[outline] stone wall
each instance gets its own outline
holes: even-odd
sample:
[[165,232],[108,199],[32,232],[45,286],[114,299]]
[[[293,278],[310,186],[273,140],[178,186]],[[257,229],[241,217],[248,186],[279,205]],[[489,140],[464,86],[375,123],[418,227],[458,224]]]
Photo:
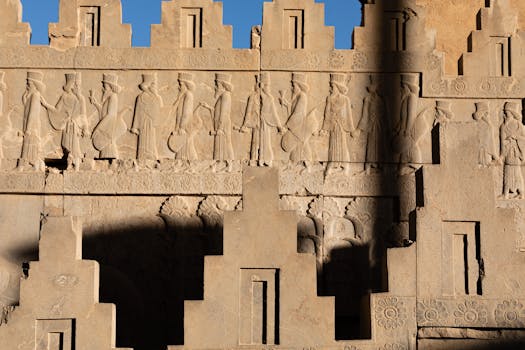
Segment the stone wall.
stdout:
[[[59,23],[49,24],[50,46],[30,46],[30,27],[20,22],[21,6],[17,0],[1,0],[0,11],[0,99],[0,302],[5,306],[0,323],[0,340],[9,339],[9,349],[94,350],[124,346],[145,349],[279,348],[424,349],[515,345],[523,340],[523,293],[524,210],[522,101],[525,89],[521,23],[512,5],[503,1],[478,4],[463,25],[472,24],[461,38],[442,36],[444,21],[435,20],[440,6],[423,4],[422,0],[363,1],[364,26],[355,28],[353,50],[334,50],[334,28],[324,26],[324,6],[311,0],[276,0],[264,3],[263,25],[252,29],[251,49],[232,49],[231,28],[222,24],[222,3],[209,0],[163,1],[161,24],[153,24],[150,48],[130,47],[131,27],[121,23],[120,0],[61,1]],[[470,47],[461,50],[460,75],[446,62],[455,54],[442,43],[464,47],[471,31]],[[99,336],[97,326],[107,331]]]

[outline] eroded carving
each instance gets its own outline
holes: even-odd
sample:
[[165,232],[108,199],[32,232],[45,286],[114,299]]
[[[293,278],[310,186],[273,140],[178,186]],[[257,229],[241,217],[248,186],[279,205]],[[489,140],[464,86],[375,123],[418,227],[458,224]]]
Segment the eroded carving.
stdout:
[[256,76],[256,82],[254,90],[248,99],[245,111],[243,124],[239,131],[244,132],[251,131],[250,158],[253,165],[257,161],[260,166],[271,166],[274,159],[274,153],[272,139],[272,133],[273,129],[277,129],[282,134],[284,131],[275,103],[275,99],[271,93],[271,84],[269,72],[263,72],[260,76]]
[[138,136],[137,159],[140,165],[144,165],[145,161],[150,163],[146,165],[152,166],[151,162],[156,161],[159,157],[157,147],[156,129],[161,125],[161,112],[164,106],[163,100],[158,91],[157,74],[143,74],[143,80],[139,87],[141,93],[137,96],[135,104],[135,109],[132,127],[131,131]]
[[522,165],[525,159],[524,156],[525,127],[522,122],[521,106],[515,102],[507,102],[504,107],[504,121],[500,128],[501,157],[503,161],[504,165],[503,194],[506,199],[519,198],[523,197],[524,186],[522,170]]
[[303,162],[309,170],[313,160],[312,153],[309,141],[318,128],[318,122],[315,116],[316,109],[308,110],[308,95],[309,87],[307,83],[307,76],[302,73],[292,73],[292,98],[290,102],[286,99],[283,92],[281,92],[280,103],[287,109],[288,119],[286,123],[287,133],[283,136],[281,145],[284,151],[290,153],[290,160],[295,163],[299,162]]
[[346,75],[342,74],[331,74],[330,79],[330,94],[326,100],[326,105],[324,115],[324,121],[321,132],[329,135],[328,162],[326,173],[328,175],[338,170],[343,170],[346,176],[349,172],[350,155],[347,140],[355,128],[352,113],[350,100],[346,95],[348,92],[348,83]]
[[34,170],[40,171],[44,171],[45,167],[43,149],[44,144],[48,141],[48,138],[44,138],[42,134],[42,123],[46,121],[43,118],[43,112],[49,110],[54,110],[54,107],[47,102],[42,95],[45,90],[45,86],[43,82],[43,73],[35,71],[31,71],[27,73],[27,82],[26,89],[22,97],[22,101],[24,105],[23,120],[23,138],[22,153],[18,165],[18,170],[25,170],[28,165],[32,166]]
[[216,161],[213,167],[214,171],[224,171],[231,172],[233,168],[234,153],[232,143],[232,129],[231,114],[233,85],[231,83],[231,75],[224,73],[217,73],[215,80],[215,103],[214,108],[203,102],[200,105],[207,109],[212,113],[214,130],[211,132],[214,137],[213,159]]
[[104,74],[102,83],[103,87],[103,92],[101,102],[94,96],[93,91],[90,91],[90,101],[97,109],[100,119],[92,134],[92,139],[94,147],[100,152],[99,157],[102,159],[119,159],[118,139],[125,134],[127,127],[122,117],[122,112],[119,111],[119,95],[121,88],[118,84],[118,76],[114,74]]
[[478,130],[479,152],[478,158],[479,160],[479,164],[485,167],[490,166],[500,159],[496,146],[494,129],[489,116],[489,106],[488,102],[479,102],[475,104],[476,110],[473,117],[476,122]]
[[61,145],[67,160],[67,165],[68,169],[73,168],[78,171],[84,157],[84,153],[81,143],[83,137],[89,135],[87,115],[86,114],[86,101],[81,91],[81,77],[80,73],[69,73],[64,76],[66,80],[63,88],[63,92],[58,101],[54,109],[49,110],[49,117],[51,124],[55,130],[62,132]]

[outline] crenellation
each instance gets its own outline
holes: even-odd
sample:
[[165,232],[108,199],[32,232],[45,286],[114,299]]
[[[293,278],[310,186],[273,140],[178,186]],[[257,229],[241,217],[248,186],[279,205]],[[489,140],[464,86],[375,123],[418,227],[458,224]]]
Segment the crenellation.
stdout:
[[0,3],[0,47],[4,48],[9,47],[25,47],[29,46],[31,34],[31,28],[29,24],[22,22],[22,5],[20,0],[2,0]]
[[49,29],[50,47],[56,50],[65,51],[71,48],[82,47],[91,47],[124,48],[131,47],[131,28],[129,24],[122,24],[122,8],[120,0],[76,0],[72,1],[60,0],[59,5],[59,23],[49,23]]

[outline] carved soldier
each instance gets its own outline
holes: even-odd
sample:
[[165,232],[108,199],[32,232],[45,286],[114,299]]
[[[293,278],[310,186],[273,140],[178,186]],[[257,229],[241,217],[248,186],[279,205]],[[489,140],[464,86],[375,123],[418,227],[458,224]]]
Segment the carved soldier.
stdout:
[[126,132],[127,126],[119,114],[118,107],[118,94],[121,89],[117,82],[118,78],[115,74],[104,74],[102,83],[103,87],[103,92],[102,101],[98,102],[91,91],[90,101],[96,108],[101,119],[95,128],[92,135],[93,144],[96,149],[100,151],[100,158],[105,159],[119,159],[119,153],[117,143],[118,139]]
[[314,110],[308,112],[308,95],[309,87],[306,82],[306,75],[301,73],[292,73],[292,101],[288,102],[283,96],[280,100],[281,105],[285,106],[288,110],[289,117],[286,126],[289,132],[284,135],[282,141],[282,147],[286,152],[290,152],[290,159],[294,162],[304,162],[305,166],[309,169],[312,161],[312,154],[309,142],[318,125],[313,114]]
[[444,124],[452,120],[454,115],[452,111],[452,106],[450,101],[442,101],[438,100],[437,102],[436,100],[435,114],[435,118],[434,125],[438,123],[443,124]]
[[389,130],[388,118],[386,116],[386,106],[384,98],[379,93],[379,83],[370,75],[370,83],[366,90],[368,92],[363,101],[362,115],[357,129],[354,135],[364,134],[366,142],[365,161],[365,170],[369,173],[371,169],[379,166],[379,162],[384,160],[387,130]]
[[18,169],[23,170],[25,165],[29,164],[36,170],[42,171],[45,170],[44,156],[42,150],[42,142],[41,133],[42,121],[41,116],[43,111],[42,107],[49,110],[54,110],[53,106],[46,102],[42,95],[45,89],[42,72],[27,72],[27,83],[26,90],[23,95],[22,99],[24,106],[23,129],[23,141],[21,159],[19,160]]
[[61,145],[67,158],[67,166],[69,170],[74,166],[75,170],[78,170],[84,156],[81,147],[81,141],[83,136],[88,133],[88,124],[86,114],[86,101],[80,90],[81,80],[80,73],[71,73],[65,75],[66,81],[63,87],[63,92],[58,101],[54,109],[49,111],[49,117],[51,124],[55,130],[62,131]]
[[346,84],[346,75],[342,74],[331,74],[330,79],[330,94],[327,98],[322,129],[322,134],[329,134],[328,163],[326,173],[328,175],[337,169],[343,169],[348,175],[350,158],[347,139],[350,133],[354,131],[354,123],[352,117],[351,105],[350,100],[346,95],[348,91]]
[[261,26],[259,25],[255,25],[257,26],[253,26],[251,30],[251,49],[253,49],[260,50],[261,38]]
[[475,104],[476,110],[472,117],[477,123],[479,143],[479,156],[478,154],[479,164],[486,167],[491,165],[495,161],[499,161],[498,149],[497,151],[495,140],[494,128],[489,118],[489,106],[488,102],[479,102]]
[[268,72],[263,72],[260,77],[260,86],[257,77],[254,92],[249,96],[245,112],[244,120],[241,129],[242,132],[246,132],[251,128],[252,135],[250,157],[252,162],[258,161],[259,166],[271,166],[274,159],[274,154],[272,146],[272,129],[277,128],[281,134],[284,130],[275,105],[275,100],[271,93],[270,78]]
[[4,93],[6,90],[6,85],[4,82],[4,78],[5,72],[0,72],[0,123],[2,123],[2,131],[0,131],[0,168],[2,163],[2,159],[4,159],[3,146],[4,148],[3,141],[7,134],[11,128],[11,123],[8,115],[4,121],[4,109],[3,105],[4,97]]
[[231,111],[232,101],[231,93],[233,89],[231,82],[231,74],[217,73],[215,81],[215,93],[216,101],[213,108],[204,103],[199,104],[212,112],[213,118],[214,129],[212,133],[214,136],[214,147],[213,158],[216,162],[214,165],[214,170],[222,170],[219,165],[226,162],[226,171],[231,171],[234,157],[231,134],[232,132]]
[[169,143],[170,149],[176,153],[176,159],[188,162],[199,159],[195,148],[194,141],[195,136],[202,126],[202,121],[195,112],[194,105],[194,95],[195,85],[193,82],[193,74],[181,72],[178,77],[179,89],[179,94],[176,100],[173,104],[173,109],[175,112],[175,125],[170,137]]
[[522,123],[522,119],[521,106],[515,102],[507,102],[504,107],[504,122],[500,128],[501,156],[504,162],[504,171],[503,194],[506,199],[523,197],[524,186],[522,170],[522,165],[525,159],[525,127]]
[[[131,132],[138,136],[137,159],[140,165],[144,165],[144,162],[155,162],[158,158],[156,128],[158,126],[161,116],[161,108],[163,108],[163,101],[158,92],[157,85],[157,78],[156,74],[143,74],[142,78],[143,82],[139,86],[141,93],[137,96],[135,104],[135,110]],[[146,164],[149,166],[152,164]]]

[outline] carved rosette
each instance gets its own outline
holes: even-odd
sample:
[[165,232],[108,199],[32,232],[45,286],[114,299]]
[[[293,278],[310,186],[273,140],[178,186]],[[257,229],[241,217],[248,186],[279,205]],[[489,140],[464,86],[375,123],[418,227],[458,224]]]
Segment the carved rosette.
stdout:
[[436,300],[424,300],[417,302],[416,314],[418,326],[433,325],[438,324],[438,322],[448,319],[449,314],[445,304],[443,302]]
[[486,325],[488,320],[488,312],[486,306],[481,303],[477,301],[469,300],[463,302],[458,304],[456,309],[453,314],[455,319],[455,324],[459,326],[460,325]]
[[522,328],[525,324],[525,310],[523,304],[516,300],[505,300],[497,305],[494,314],[495,320],[498,326],[505,327],[518,327]]
[[402,327],[406,324],[407,318],[407,311],[405,306],[403,302],[396,297],[385,297],[377,300],[375,307],[375,315],[378,325],[383,328],[387,330],[394,330]]

